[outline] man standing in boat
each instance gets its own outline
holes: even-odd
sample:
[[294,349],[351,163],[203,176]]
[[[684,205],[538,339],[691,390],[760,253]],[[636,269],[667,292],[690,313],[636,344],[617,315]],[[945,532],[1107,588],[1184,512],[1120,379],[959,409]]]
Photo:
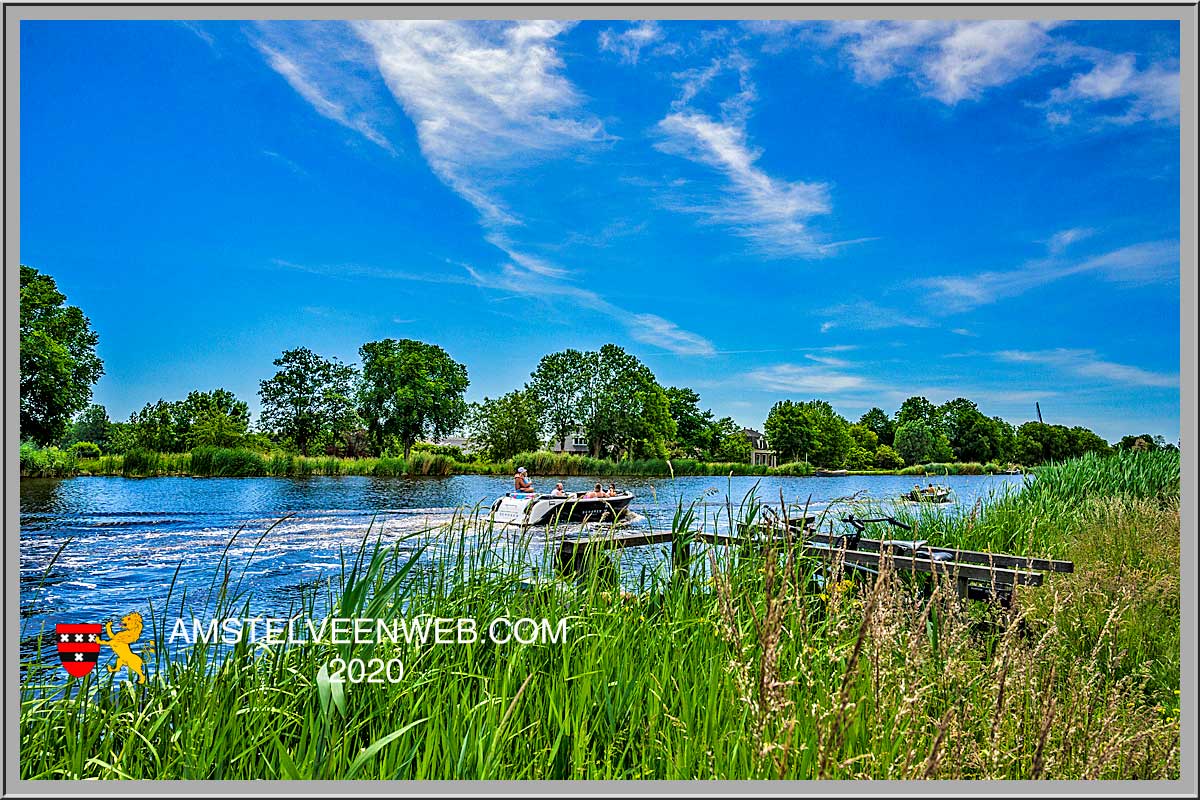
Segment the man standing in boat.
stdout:
[[522,466],[518,468],[514,478],[515,491],[519,493],[533,493],[534,489],[532,483],[528,478],[526,468]]

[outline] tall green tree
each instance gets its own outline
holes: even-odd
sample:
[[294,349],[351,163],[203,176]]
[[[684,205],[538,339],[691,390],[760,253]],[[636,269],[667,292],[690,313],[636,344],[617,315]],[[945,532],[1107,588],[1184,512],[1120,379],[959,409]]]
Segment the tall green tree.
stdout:
[[894,442],[895,424],[881,408],[872,407],[859,419],[858,424],[863,426],[870,430],[877,436],[879,444],[891,446]]
[[62,441],[62,447],[68,447],[78,442],[91,442],[99,446],[103,452],[110,452],[112,425],[104,405],[91,404],[77,415],[67,431]]
[[959,461],[985,462],[1001,457],[1003,430],[991,419],[982,414],[975,403],[961,397],[947,402],[938,408],[941,430],[949,440],[955,456]]
[[671,416],[669,399],[651,371],[640,360],[611,342],[596,351],[582,353],[583,386],[578,407],[578,421],[588,439],[590,452],[595,457],[610,455],[662,456],[666,454],[666,445],[676,434],[675,423]]
[[354,403],[356,371],[352,366],[343,364],[336,358],[327,359],[305,347],[285,351],[273,363],[278,369],[273,377],[260,382],[259,394],[262,406],[259,425],[293,444],[300,453],[308,455],[313,445],[323,438],[333,442],[340,441],[343,434],[354,429],[358,421]]
[[676,425],[676,444],[679,451],[690,456],[713,452],[711,442],[710,430],[714,422],[714,416],[711,410],[700,411],[700,396],[694,390],[684,387],[666,387],[665,392],[669,402],[670,413]]
[[912,464],[949,461],[954,457],[948,438],[921,419],[914,419],[897,426],[895,438],[895,449],[907,464]]
[[772,407],[764,424],[764,431],[773,448],[787,461],[805,460],[819,467],[835,468],[843,465],[854,443],[848,422],[836,412],[828,402],[821,400],[798,402],[786,400],[778,402]]
[[558,442],[561,449],[565,449],[565,439],[577,429],[581,413],[580,406],[586,382],[587,370],[584,354],[580,350],[568,349],[544,356],[531,375],[531,380],[527,385],[528,399],[538,410],[542,433],[551,441]]
[[896,434],[901,425],[913,421],[921,422],[936,433],[945,433],[941,429],[941,416],[936,406],[926,398],[922,396],[913,396],[905,400],[896,414]]
[[712,423],[708,429],[711,443],[705,456],[708,460],[725,463],[749,463],[753,453],[753,445],[741,426],[737,425],[731,417],[725,417]]
[[789,400],[781,400],[773,404],[764,423],[763,431],[772,448],[778,453],[781,462],[789,462],[809,459],[816,446],[816,432],[807,420],[802,404]]
[[359,392],[360,413],[366,423],[369,434],[381,451],[393,440],[402,445],[404,457],[408,457],[413,443],[422,438],[438,438],[454,432],[464,421],[468,410],[463,396],[469,384],[466,367],[455,360],[439,346],[409,339],[385,339],[362,345],[359,351],[362,367],[362,379]]
[[539,437],[540,428],[537,404],[528,390],[515,390],[493,400],[486,398],[480,403],[471,404],[467,423],[471,442],[493,461],[501,461],[522,452],[536,450],[540,444]]
[[61,439],[73,416],[90,404],[93,386],[103,373],[103,363],[95,352],[98,339],[88,319],[78,307],[65,305],[66,297],[59,291],[53,278],[25,265],[20,265],[20,436],[44,445]]

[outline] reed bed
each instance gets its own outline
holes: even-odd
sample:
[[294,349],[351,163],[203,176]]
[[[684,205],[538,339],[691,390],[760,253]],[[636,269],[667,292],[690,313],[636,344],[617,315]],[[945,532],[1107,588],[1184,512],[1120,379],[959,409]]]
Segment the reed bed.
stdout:
[[[885,569],[876,581],[816,580],[817,563],[787,552],[709,548],[687,573],[655,572],[612,584],[620,559],[600,558],[576,581],[556,577],[541,539],[494,529],[473,509],[447,525],[384,544],[369,530],[358,553],[343,553],[341,574],[300,602],[294,613],[359,617],[540,618],[569,620],[569,634],[557,643],[431,645],[314,643],[284,647],[196,645],[173,653],[162,643],[176,615],[238,616],[250,608],[237,565],[222,563],[214,577],[215,599],[173,598],[154,613],[149,682],[141,686],[97,672],[62,686],[58,666],[26,662],[21,694],[21,773],[24,778],[361,779],[1171,779],[1179,777],[1179,547],[1178,462],[1138,454],[1074,462],[1042,471],[1020,495],[1000,497],[962,522],[918,517],[923,533],[1012,542],[1028,539],[1076,562],[1076,571],[1020,591],[1012,609],[958,601],[948,586],[920,597]],[[331,684],[326,666],[335,655],[402,659],[406,678],[386,685]],[[671,531],[678,540],[715,521],[680,505]],[[730,524],[753,520],[758,500],[724,511]]]

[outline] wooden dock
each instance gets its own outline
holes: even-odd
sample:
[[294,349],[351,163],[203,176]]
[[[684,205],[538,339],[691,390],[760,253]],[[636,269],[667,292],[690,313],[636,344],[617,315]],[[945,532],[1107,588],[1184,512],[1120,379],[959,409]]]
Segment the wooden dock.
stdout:
[[[610,530],[576,538],[563,538],[558,542],[557,565],[562,572],[575,576],[586,574],[592,559],[607,551],[636,547],[670,544],[673,572],[678,577],[685,577],[689,569],[692,545],[696,543],[730,547],[764,547],[781,550],[791,544],[804,555],[819,558],[825,562],[826,574],[848,570],[876,574],[885,567],[898,574],[912,576],[920,574],[947,579],[963,599],[996,600],[1007,607],[1016,586],[1041,586],[1046,572],[1069,573],[1074,569],[1072,562],[1005,554],[936,547],[919,540],[868,539],[861,536],[867,522],[891,522],[903,528],[908,527],[890,518],[872,520],[844,519],[855,531],[845,535],[819,533],[812,528],[810,516],[803,526],[795,524],[786,529],[771,524],[744,527],[739,535],[697,531],[681,536],[668,531],[651,532]],[[615,570],[608,570],[607,579],[616,580]]]

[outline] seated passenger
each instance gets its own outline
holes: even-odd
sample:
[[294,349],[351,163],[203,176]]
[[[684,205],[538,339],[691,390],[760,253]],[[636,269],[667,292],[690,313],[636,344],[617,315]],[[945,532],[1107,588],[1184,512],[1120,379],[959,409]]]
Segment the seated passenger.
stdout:
[[556,485],[552,493],[555,496],[565,496],[564,484],[560,480]]
[[605,495],[607,497],[616,497],[619,493],[615,486],[615,483],[610,482],[609,486]]
[[534,489],[530,480],[528,479],[525,467],[519,467],[514,477],[515,492],[522,493],[533,493]]
[[601,498],[605,496],[601,483],[597,483],[591,491],[588,492],[583,496],[587,499]]

